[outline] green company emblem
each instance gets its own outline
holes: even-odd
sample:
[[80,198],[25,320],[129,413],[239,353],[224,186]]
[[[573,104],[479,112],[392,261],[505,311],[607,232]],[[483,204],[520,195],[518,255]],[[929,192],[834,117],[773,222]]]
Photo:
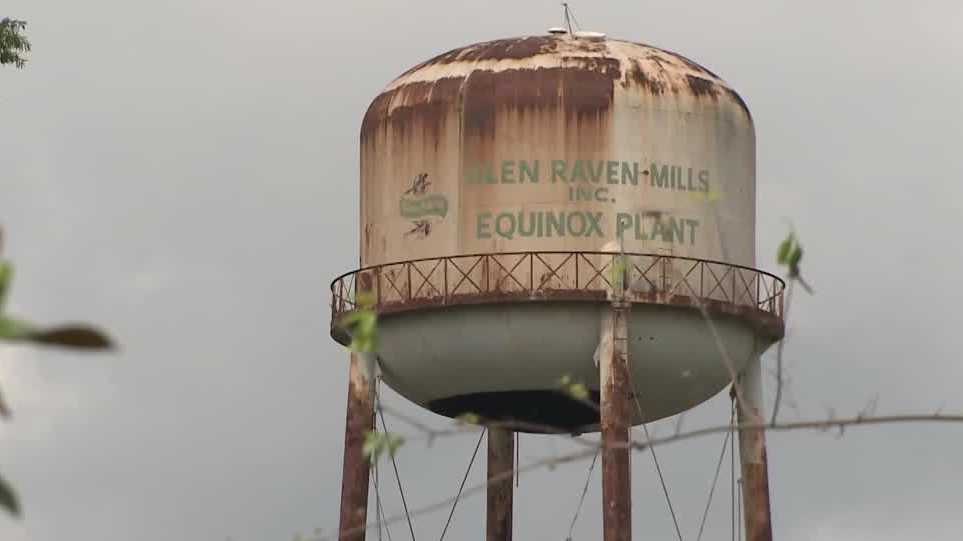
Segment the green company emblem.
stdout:
[[414,235],[418,238],[425,238],[431,234],[433,217],[441,221],[448,213],[448,202],[446,196],[435,193],[427,193],[431,183],[428,179],[428,173],[422,173],[415,176],[411,181],[411,185],[402,195],[400,202],[400,213],[402,217],[411,220],[413,228],[406,233],[405,237]]
[[403,217],[410,219],[417,219],[430,216],[436,216],[443,219],[446,216],[448,208],[448,203],[446,198],[439,194],[432,194],[417,198],[413,198],[403,197],[400,201],[400,210]]

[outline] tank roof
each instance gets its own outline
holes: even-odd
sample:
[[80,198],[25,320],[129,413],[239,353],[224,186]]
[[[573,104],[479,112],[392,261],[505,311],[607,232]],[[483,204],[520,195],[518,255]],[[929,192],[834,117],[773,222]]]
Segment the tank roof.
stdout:
[[[751,115],[744,101],[724,80],[710,70],[679,54],[643,44],[609,38],[587,39],[567,34],[557,34],[500,39],[461,47],[444,53],[411,68],[391,82],[371,104],[362,125],[362,137],[393,111],[419,103],[439,103],[459,101],[466,91],[466,85],[513,89],[514,98],[507,98],[522,106],[544,105],[557,99],[559,91],[572,99],[591,102],[609,102],[615,88],[657,99],[691,98],[697,101],[727,102],[745,114],[751,124]],[[505,98],[489,96],[484,99],[500,101]],[[556,85],[564,90],[552,91]]]
[[601,67],[618,78],[624,86],[635,83],[644,87],[654,94],[669,92],[700,95],[715,94],[721,90],[738,97],[724,80],[708,69],[680,54],[640,43],[614,39],[587,39],[567,34],[528,36],[495,40],[460,47],[439,55],[408,70],[389,84],[387,90],[413,83],[467,75],[473,71],[482,70],[497,72],[518,69]]

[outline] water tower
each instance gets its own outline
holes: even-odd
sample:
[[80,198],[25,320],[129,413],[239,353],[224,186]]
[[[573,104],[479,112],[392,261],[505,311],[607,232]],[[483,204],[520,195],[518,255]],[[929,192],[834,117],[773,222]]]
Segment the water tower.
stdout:
[[[598,34],[553,31],[546,35],[497,40],[456,49],[413,67],[391,82],[370,106],[361,125],[361,268],[338,277],[332,284],[332,337],[347,344],[350,332],[337,323],[362,292],[369,294],[380,317],[378,355],[351,357],[340,531],[347,532],[365,523],[368,471],[361,449],[364,432],[373,428],[372,386],[364,363],[376,364],[386,384],[415,403],[449,418],[470,411],[485,419],[516,423],[518,432],[548,427],[574,432],[602,430],[604,539],[631,539],[628,440],[631,425],[672,415],[702,403],[737,379],[740,423],[757,422],[761,403],[760,354],[783,334],[781,280],[755,268],[755,137],[751,114],[740,96],[714,73],[679,54]],[[740,436],[747,533],[752,540],[770,538],[767,470],[763,432],[746,429]],[[490,485],[488,539],[511,538],[511,483]],[[512,469],[512,437],[507,428],[489,431],[489,474]],[[560,377],[585,382],[597,407],[572,400],[558,393]]]

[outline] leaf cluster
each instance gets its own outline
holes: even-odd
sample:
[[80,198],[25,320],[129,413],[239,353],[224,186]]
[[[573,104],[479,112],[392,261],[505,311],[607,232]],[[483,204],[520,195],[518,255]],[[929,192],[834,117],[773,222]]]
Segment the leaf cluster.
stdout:
[[390,456],[394,456],[398,450],[404,443],[404,438],[400,435],[388,432],[369,431],[365,435],[365,439],[362,450],[363,454],[370,463],[374,464],[378,460],[380,456],[386,453]]
[[26,21],[4,18],[0,20],[0,65],[12,64],[18,68],[23,68],[27,60],[23,55],[31,50],[31,45],[29,41],[22,33],[26,27]]
[[574,381],[569,375],[564,375],[559,381],[559,386],[562,392],[571,398],[581,401],[589,400],[589,391],[586,385],[582,383]]
[[[84,324],[74,324],[51,327],[43,327],[21,319],[7,316],[5,312],[6,301],[14,275],[14,268],[10,262],[0,259],[0,342],[24,342],[90,350],[104,350],[113,348],[113,342],[107,334],[97,328]],[[15,491],[9,483],[0,476],[0,507],[15,516],[21,516],[21,506]],[[6,47],[8,40],[6,33],[9,19],[3,19],[0,23],[0,45]],[[0,417],[10,417],[10,412],[0,394]],[[5,50],[0,52],[0,59],[4,58]],[[23,27],[22,23],[14,29]]]
[[358,293],[356,303],[356,308],[342,316],[340,323],[349,333],[352,339],[348,349],[361,353],[377,351],[377,313],[374,308],[374,300],[370,294]]
[[68,347],[78,349],[100,350],[113,349],[113,344],[109,336],[97,328],[84,324],[73,324],[51,327],[42,327],[24,320],[8,316],[4,312],[5,301],[14,275],[13,266],[8,262],[0,260],[0,340],[14,342],[32,342],[38,344]]
[[798,282],[808,293],[812,294],[813,290],[805,280],[801,277],[800,265],[803,255],[803,249],[794,232],[790,232],[784,240],[780,244],[777,251],[777,263],[787,268],[789,278]]
[[777,253],[777,263],[787,267],[789,271],[789,276],[793,278],[799,275],[799,267],[803,254],[803,250],[794,233],[790,232],[784,240],[780,243]]

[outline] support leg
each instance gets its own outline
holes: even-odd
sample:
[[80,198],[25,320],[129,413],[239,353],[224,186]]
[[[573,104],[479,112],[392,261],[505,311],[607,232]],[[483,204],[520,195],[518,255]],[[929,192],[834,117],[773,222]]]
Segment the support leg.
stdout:
[[511,541],[512,537],[513,515],[513,497],[512,474],[514,466],[514,433],[510,430],[503,428],[495,428],[489,427],[487,432],[488,452],[487,478],[489,483],[487,487],[487,541]]
[[366,522],[370,467],[363,454],[363,446],[366,433],[374,429],[374,386],[366,375],[365,358],[360,354],[352,353],[350,364],[344,451],[339,534],[339,540],[363,541],[365,537],[364,526]]
[[[772,537],[768,476],[768,469],[764,431],[760,429],[740,430],[739,439],[742,476],[744,517],[747,541],[771,541]],[[738,405],[738,424],[759,424],[763,423],[762,410],[762,375],[760,361],[757,357],[751,361],[740,379],[742,403]]]
[[631,452],[628,446],[631,415],[630,411],[630,388],[628,361],[628,332],[627,327],[628,305],[613,304],[611,314],[603,320],[602,350],[600,354],[602,463],[603,519],[604,541],[631,541]]

